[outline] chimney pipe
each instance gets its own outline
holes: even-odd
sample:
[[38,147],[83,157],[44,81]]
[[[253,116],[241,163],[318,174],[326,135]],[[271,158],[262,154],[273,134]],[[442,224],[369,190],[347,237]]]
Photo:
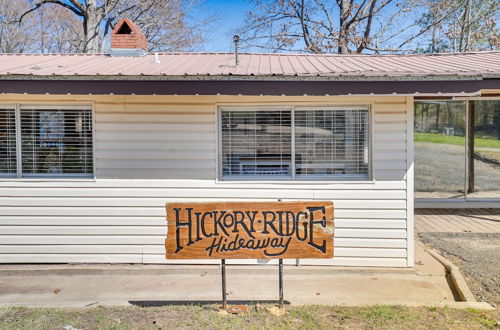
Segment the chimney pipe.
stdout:
[[238,55],[239,49],[239,45],[240,37],[238,35],[234,35],[233,37],[233,41],[235,45],[235,65],[238,66],[239,64],[239,53]]

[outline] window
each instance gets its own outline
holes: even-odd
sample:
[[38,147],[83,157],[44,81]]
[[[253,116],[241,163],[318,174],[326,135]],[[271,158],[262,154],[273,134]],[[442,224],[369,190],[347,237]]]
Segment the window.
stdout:
[[[16,110],[10,110],[4,113],[0,109],[0,175],[5,176],[32,177],[50,176],[63,177],[91,177],[93,173],[93,167],[92,110],[88,107],[63,107],[53,106],[47,107],[21,106]],[[18,158],[16,158],[16,149]]]
[[369,113],[367,108],[313,108],[297,107],[293,109],[266,109],[252,110],[232,108],[228,109],[224,108],[220,110],[221,139],[221,179],[300,179],[343,178],[364,179],[368,178],[369,169],[368,162],[369,155],[368,124]]
[[15,109],[11,108],[12,109],[0,107],[0,175],[5,176],[15,176],[16,174],[17,163],[16,162],[16,152]]

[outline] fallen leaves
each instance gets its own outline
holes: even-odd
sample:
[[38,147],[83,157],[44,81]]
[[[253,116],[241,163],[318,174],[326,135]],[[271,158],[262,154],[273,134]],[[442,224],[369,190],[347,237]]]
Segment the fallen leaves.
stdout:
[[270,314],[278,317],[286,315],[288,312],[283,308],[281,308],[277,306],[273,306],[266,308],[267,310]]

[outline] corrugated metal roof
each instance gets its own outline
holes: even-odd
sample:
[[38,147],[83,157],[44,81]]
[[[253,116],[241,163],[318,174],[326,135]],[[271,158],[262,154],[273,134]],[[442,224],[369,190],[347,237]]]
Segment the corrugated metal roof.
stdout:
[[328,54],[271,54],[243,53],[239,54],[239,65],[235,65],[234,53],[168,53],[150,54],[140,57],[114,57],[104,54],[0,54],[0,77],[26,75],[46,77],[51,76],[94,76],[105,77],[114,76],[135,77],[139,76],[178,77],[234,76],[239,77],[331,77],[363,78],[376,77],[384,77],[388,78],[452,76],[461,77],[471,76],[490,77],[500,77],[500,51],[471,53],[395,55],[350,55]]

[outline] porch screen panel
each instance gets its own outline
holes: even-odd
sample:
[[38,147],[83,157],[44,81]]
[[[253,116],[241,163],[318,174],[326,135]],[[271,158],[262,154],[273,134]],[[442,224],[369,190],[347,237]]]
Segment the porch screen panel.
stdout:
[[241,177],[271,178],[282,177],[291,177],[292,173],[291,154],[291,111],[279,110],[239,111],[222,110],[221,115],[221,153],[222,177],[230,177],[234,178]]
[[55,109],[21,109],[22,170],[24,176],[92,176],[93,168],[92,114],[91,109]]
[[368,160],[368,110],[349,110],[331,109],[311,110],[305,109],[295,111],[294,121],[295,125],[295,162],[297,178],[303,177],[307,178],[322,177],[361,178],[368,178]]
[[15,110],[6,108],[0,108],[0,176],[15,176],[17,167],[16,160],[16,133],[15,129],[16,125],[15,120]]
[[464,192],[466,176],[466,140],[467,114],[466,103],[462,101],[449,101],[432,100],[415,102],[414,117],[415,194],[415,198],[464,198]]
[[468,176],[468,198],[491,198],[500,199],[500,100],[485,100],[481,101],[470,101],[475,103],[468,108],[473,112],[474,125],[469,133],[469,137],[473,146],[473,166],[469,169]]

